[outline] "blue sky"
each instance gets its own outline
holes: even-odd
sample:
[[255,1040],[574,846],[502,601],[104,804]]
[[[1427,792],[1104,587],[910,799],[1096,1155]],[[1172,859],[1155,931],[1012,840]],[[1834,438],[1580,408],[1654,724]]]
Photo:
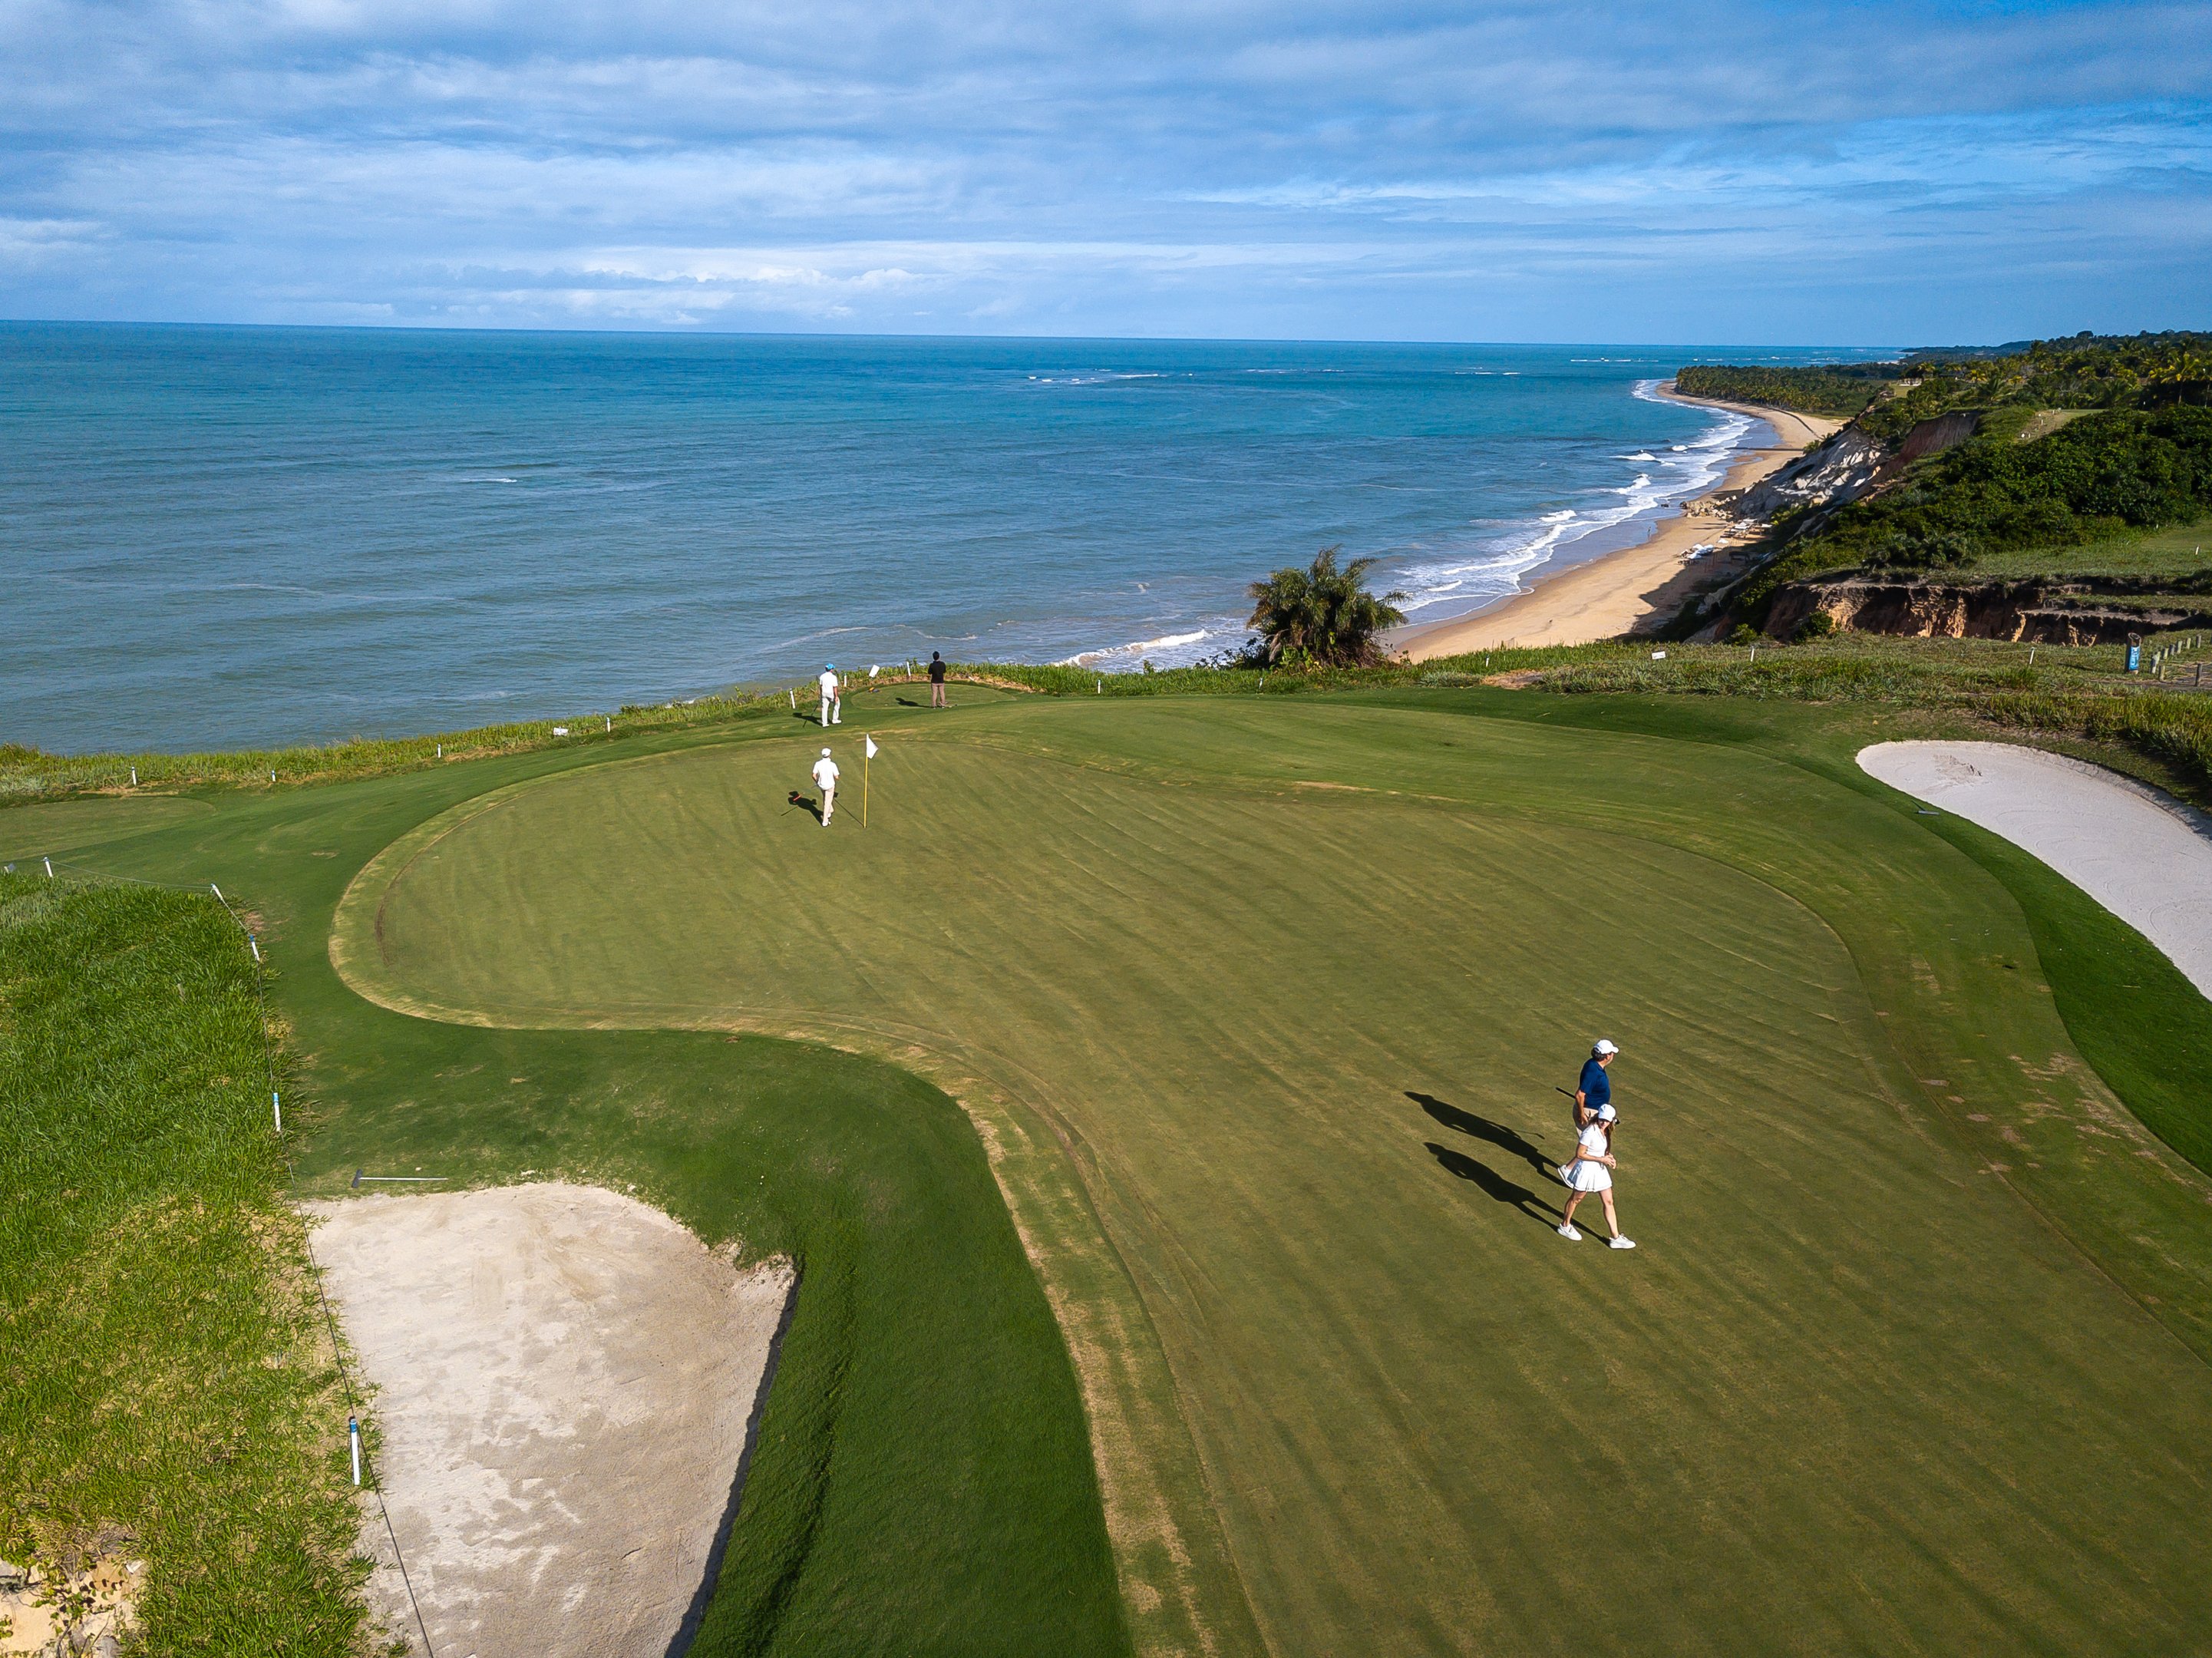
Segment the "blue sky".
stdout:
[[1724,343],[1931,343],[2212,324],[2212,4],[1469,4],[1212,0],[830,0],[729,4],[552,0],[0,0],[0,316],[161,320],[1097,335]]

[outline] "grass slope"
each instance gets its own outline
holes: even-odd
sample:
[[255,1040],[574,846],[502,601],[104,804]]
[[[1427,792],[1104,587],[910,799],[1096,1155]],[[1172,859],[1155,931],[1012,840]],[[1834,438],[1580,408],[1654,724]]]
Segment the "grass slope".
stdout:
[[2163,580],[2201,578],[2212,566],[2203,550],[2212,544],[2212,520],[2177,526],[2126,533],[2075,546],[2050,547],[1987,552],[1956,574],[1957,579],[2014,578],[2039,575],[2079,575],[2133,578],[2154,583]]
[[71,886],[19,872],[0,878],[0,1554],[54,1562],[88,1547],[121,1547],[149,1562],[137,1603],[146,1652],[353,1653],[362,1622],[345,1447],[346,1408],[309,1284],[302,1230],[283,1200],[284,1173],[270,1126],[261,1025],[249,957],[234,924],[210,896]]
[[[2070,1041],[2036,950],[2056,881],[1954,841],[1848,768],[1868,710],[1413,689],[1334,698],[1037,700],[930,716],[853,705],[885,736],[869,830],[781,815],[818,735],[768,725],[254,799],[98,848],[118,868],[202,871],[269,895],[333,1175],[368,1154],[483,1180],[546,1169],[644,1184],[680,1213],[774,1236],[772,1216],[707,1207],[845,1159],[870,1114],[838,1112],[788,1164],[722,1151],[751,1111],[716,1104],[713,1057],[809,1053],[717,1032],[811,1033],[927,1073],[968,1107],[1076,1358],[1132,1633],[1145,1650],[1249,1648],[1303,1651],[2172,1650],[2212,1608],[2191,1552],[2212,1499],[2191,1444],[2212,1414],[2212,1242],[2203,1178],[2136,1127]],[[860,1421],[788,1356],[771,1406],[815,1458],[822,1502],[742,1515],[726,1611],[738,1633],[805,1513],[870,1515],[805,1552],[824,1586],[808,1650],[957,1649],[994,1607],[911,1629],[951,1599],[898,1563],[927,1547],[970,1564],[954,1511],[935,1530],[899,1523],[933,1500],[928,1458],[884,1469],[876,1506],[831,1495]],[[1568,1138],[1554,1084],[1598,1029],[1624,1042],[1624,1211],[1647,1248],[1621,1257],[1556,1238],[1549,1163]],[[374,997],[453,1023],[366,1008],[307,956],[362,865],[337,930],[348,973]],[[898,1356],[901,1376],[956,1361],[925,1342]],[[2082,936],[2139,962],[2133,934],[2088,926]],[[886,1214],[910,1195],[853,1181]]]

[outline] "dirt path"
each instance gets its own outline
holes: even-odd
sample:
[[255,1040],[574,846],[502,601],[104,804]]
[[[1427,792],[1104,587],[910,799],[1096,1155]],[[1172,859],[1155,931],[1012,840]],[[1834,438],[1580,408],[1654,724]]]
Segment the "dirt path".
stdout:
[[[311,1205],[314,1247],[348,1335],[377,1394],[382,1485],[414,1591],[441,1658],[660,1658],[687,1623],[730,1500],[791,1279],[781,1266],[741,1272],[663,1213],[614,1192],[560,1183]],[[394,1574],[385,1570],[371,1590],[386,1625],[419,1652],[419,1637]],[[364,1548],[388,1558],[380,1522]]]
[[1861,768],[1886,783],[2000,835],[2033,854],[2149,938],[2208,996],[2212,996],[2212,825],[2199,813],[2118,774],[2065,757],[2005,744],[1926,741],[1873,744],[1857,756]]

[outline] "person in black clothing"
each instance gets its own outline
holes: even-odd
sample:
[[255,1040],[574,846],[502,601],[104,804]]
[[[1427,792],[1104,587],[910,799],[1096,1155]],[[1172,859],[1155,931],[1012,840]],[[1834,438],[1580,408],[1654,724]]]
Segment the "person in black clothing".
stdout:
[[939,653],[933,651],[928,670],[932,690],[932,707],[943,708],[947,706],[945,688],[947,667]]

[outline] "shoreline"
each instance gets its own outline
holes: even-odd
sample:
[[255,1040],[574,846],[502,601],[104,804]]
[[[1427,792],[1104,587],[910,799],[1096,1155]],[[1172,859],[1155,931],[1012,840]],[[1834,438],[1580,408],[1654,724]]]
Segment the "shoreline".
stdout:
[[[1669,401],[1737,412],[1765,423],[1776,440],[1771,446],[1738,451],[1718,484],[1653,520],[1652,533],[1632,545],[1537,574],[1523,592],[1458,616],[1408,624],[1394,630],[1390,642],[1415,661],[1506,647],[1583,644],[1633,632],[1653,617],[1671,615],[1688,595],[1692,577],[1735,572],[1735,551],[1747,541],[1716,500],[1750,488],[1845,422],[1765,406],[1683,396],[1666,380],[1657,392]],[[1709,563],[1692,558],[1697,546],[1711,545]]]

